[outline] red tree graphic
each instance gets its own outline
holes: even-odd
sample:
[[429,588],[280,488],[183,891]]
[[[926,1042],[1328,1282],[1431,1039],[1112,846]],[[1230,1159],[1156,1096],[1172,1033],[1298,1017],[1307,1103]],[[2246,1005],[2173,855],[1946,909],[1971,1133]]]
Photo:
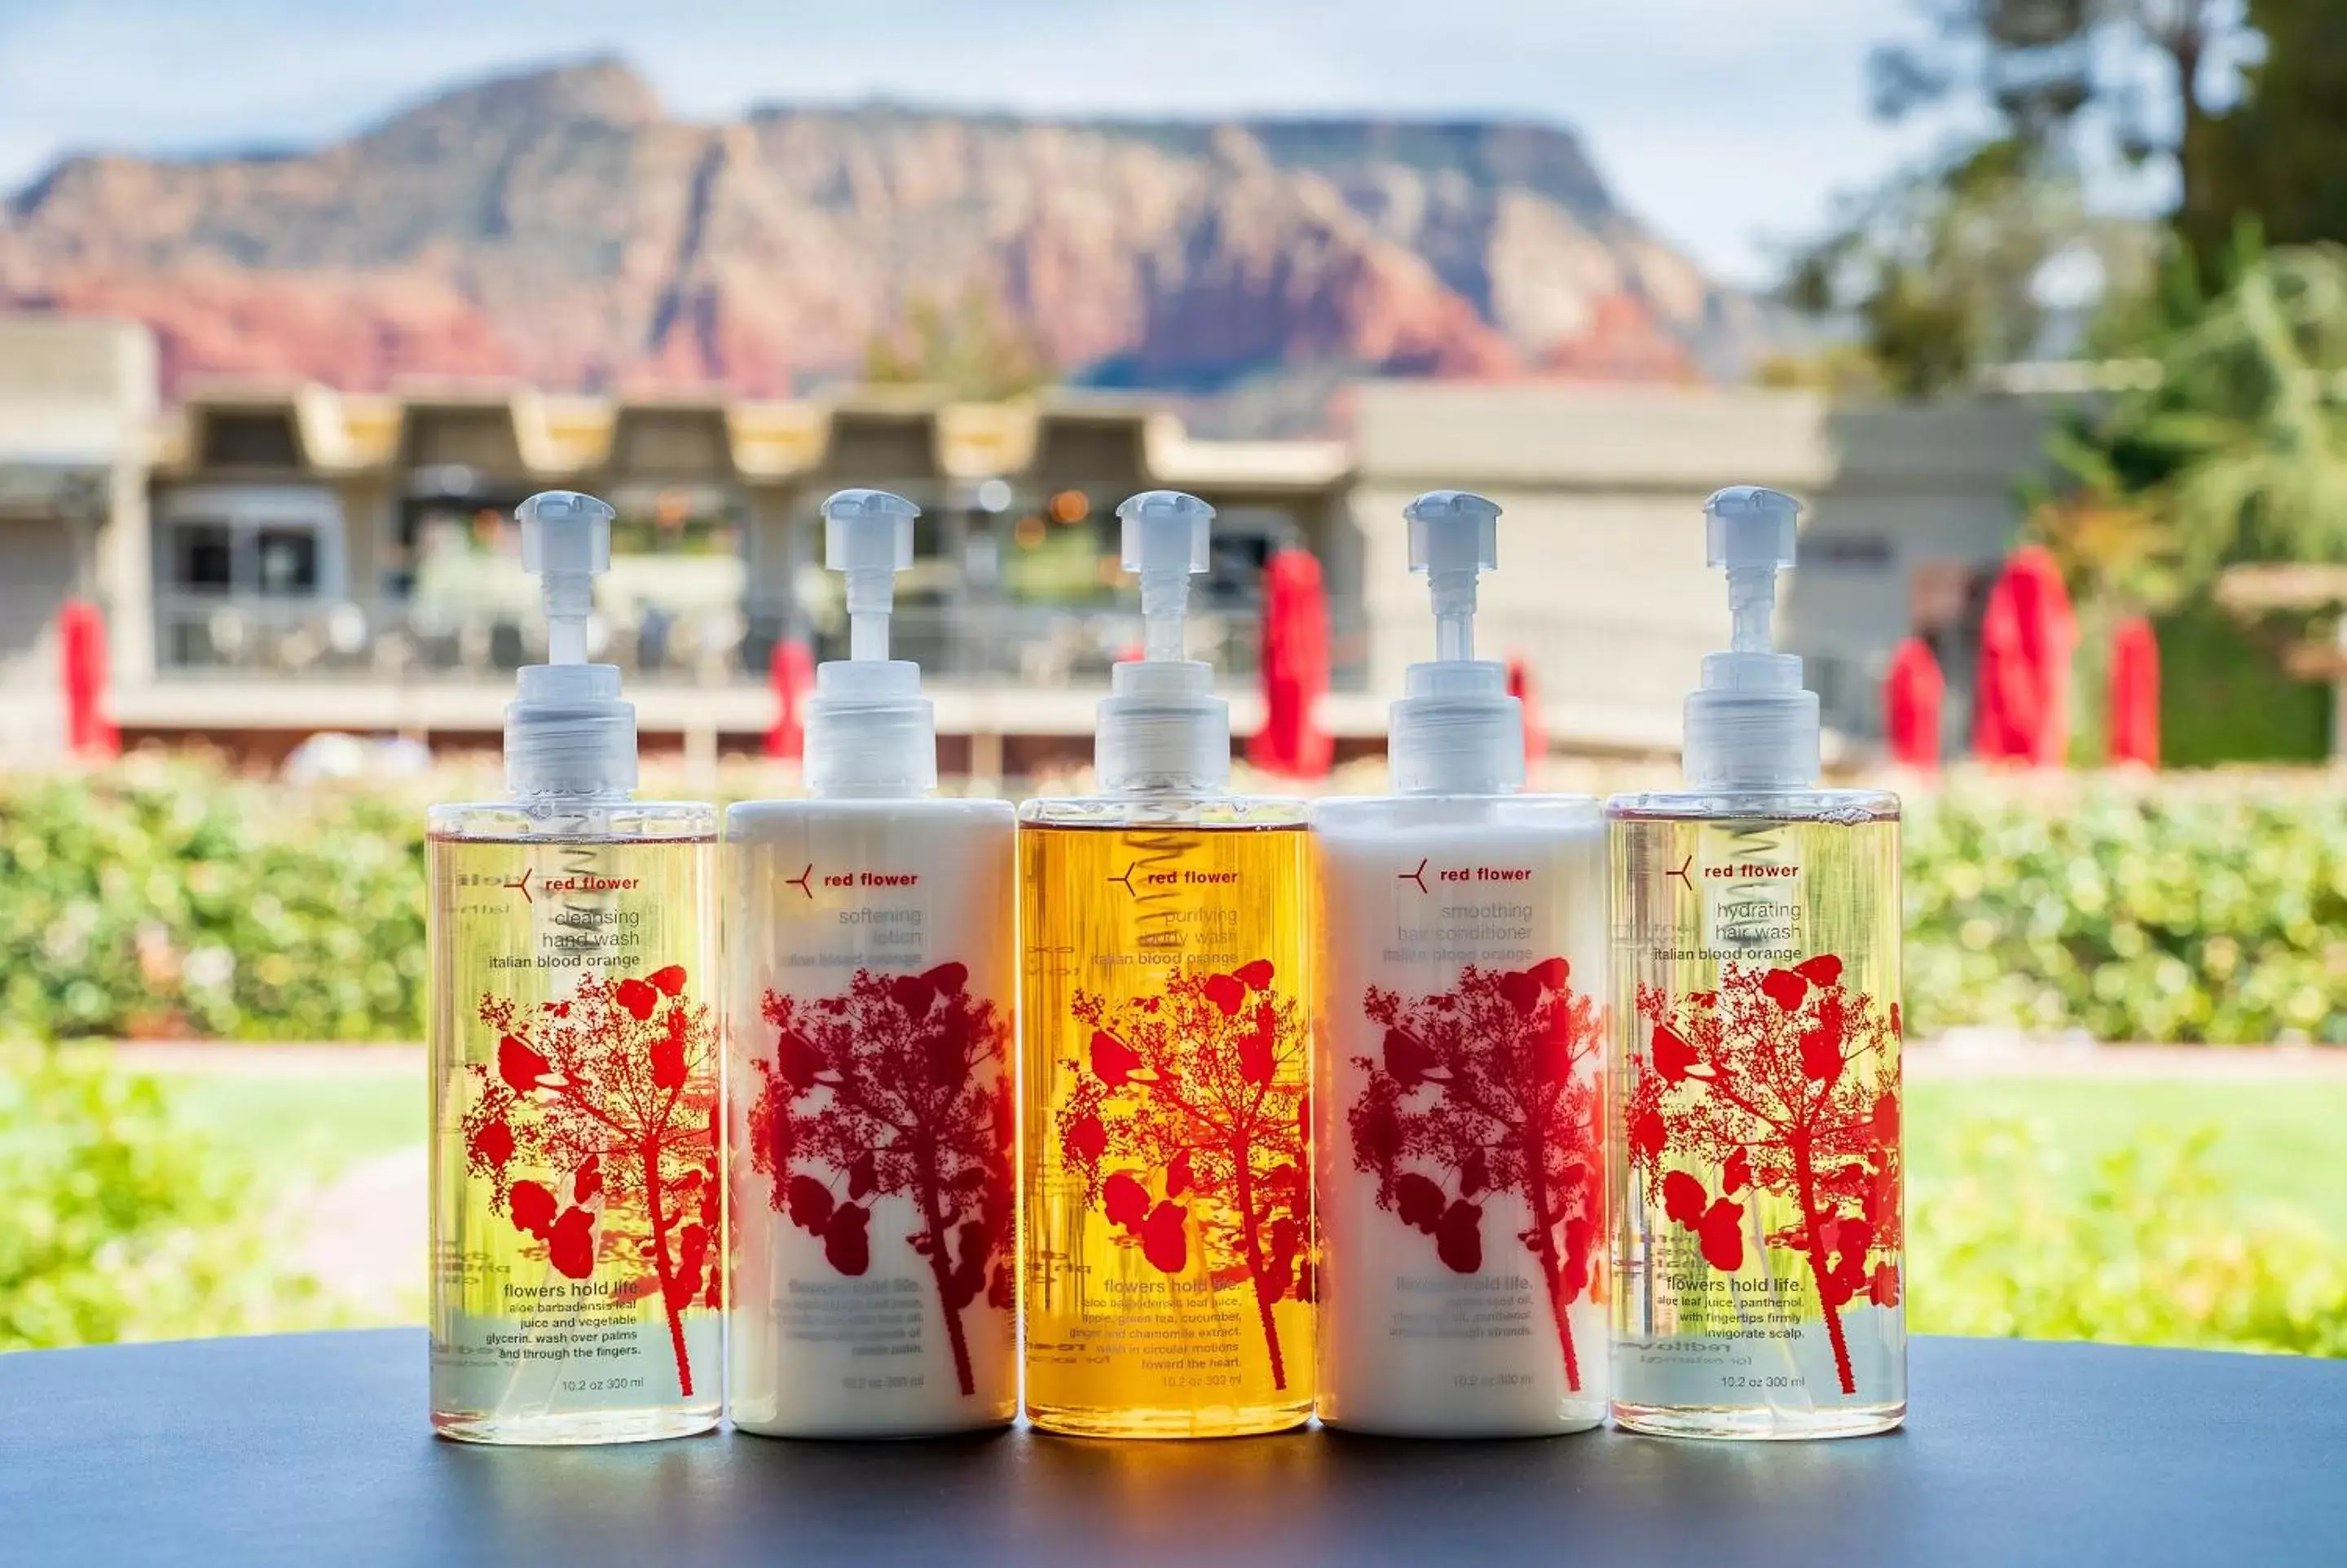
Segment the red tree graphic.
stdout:
[[[1844,990],[1841,959],[1828,953],[1788,969],[1726,966],[1719,989],[1668,999],[1657,987],[1640,986],[1636,1008],[1653,1029],[1627,1107],[1629,1146],[1643,1171],[1650,1202],[1661,1202],[1668,1220],[1697,1235],[1701,1254],[1711,1267],[1732,1274],[1744,1263],[1743,1207],[1734,1195],[1747,1189],[1794,1200],[1799,1218],[1764,1238],[1768,1245],[1795,1248],[1806,1256],[1829,1331],[1842,1393],[1856,1391],[1840,1309],[1856,1300],[1893,1307],[1899,1301],[1901,1235],[1896,1004],[1879,1016],[1872,997]],[[1671,1157],[1718,1170],[1720,1193],[1715,1197],[1691,1172],[1664,1167]]]
[[511,999],[485,995],[477,1009],[479,1020],[500,1034],[496,1063],[468,1068],[477,1087],[463,1124],[471,1172],[491,1183],[491,1207],[534,1238],[553,1267],[569,1278],[585,1281],[608,1263],[616,1301],[632,1301],[658,1290],[665,1309],[682,1396],[694,1393],[682,1315],[691,1306],[721,1307],[723,1269],[718,1266],[717,1088],[709,1009],[685,998],[686,971],[671,965],[641,979],[585,976],[569,1001],[541,1003],[533,1015]]
[[1067,1166],[1084,1184],[1086,1195],[1160,1273],[1179,1274],[1188,1267],[1194,1229],[1214,1288],[1251,1282],[1276,1388],[1286,1388],[1285,1364],[1272,1309],[1282,1297],[1310,1301],[1312,1287],[1307,1247],[1308,1222],[1307,1041],[1296,1004],[1272,989],[1273,965],[1259,959],[1228,973],[1174,972],[1162,993],[1115,1002],[1079,990],[1071,1011],[1092,1031],[1084,1060],[1069,1061],[1078,1084],[1055,1118]]
[[1007,1070],[1008,1026],[993,1001],[969,994],[965,966],[948,962],[915,976],[856,972],[846,993],[806,1002],[768,991],[762,1010],[779,1036],[774,1061],[756,1062],[763,1082],[748,1118],[753,1167],[772,1179],[770,1206],[823,1241],[827,1261],[842,1276],[861,1276],[868,1268],[871,1199],[890,1194],[911,1197],[921,1226],[907,1241],[929,1262],[962,1395],[976,1389],[961,1313],[982,1294],[997,1308],[1014,1305],[1006,1254],[1013,1235],[1015,1113]]
[[1591,1283],[1591,1255],[1602,1238],[1604,1211],[1600,1098],[1593,1070],[1602,1051],[1604,1023],[1592,999],[1570,989],[1566,960],[1552,957],[1522,971],[1464,968],[1455,989],[1405,1001],[1397,993],[1371,987],[1363,1002],[1368,1019],[1385,1027],[1381,1061],[1356,1058],[1369,1081],[1348,1116],[1357,1169],[1378,1177],[1378,1204],[1433,1238],[1439,1260],[1456,1273],[1476,1274],[1482,1265],[1482,1199],[1492,1193],[1514,1193],[1527,1204],[1531,1222],[1517,1238],[1540,1264],[1570,1388],[1581,1389],[1581,1376],[1567,1307]]

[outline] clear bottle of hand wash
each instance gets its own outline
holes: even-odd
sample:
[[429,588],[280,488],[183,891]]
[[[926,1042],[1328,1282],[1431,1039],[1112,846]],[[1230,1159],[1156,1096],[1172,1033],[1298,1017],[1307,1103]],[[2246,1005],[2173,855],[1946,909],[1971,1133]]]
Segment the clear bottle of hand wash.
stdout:
[[720,1049],[715,1020],[714,807],[702,803],[638,802],[635,711],[620,699],[619,669],[585,661],[593,576],[608,569],[610,507],[588,495],[548,491],[518,508],[525,566],[542,579],[549,661],[522,669],[504,735],[508,799],[432,807],[427,844],[431,1116],[431,1421],[443,1436],[490,1443],[569,1444],[662,1439],[712,1430],[721,1418],[720,1314],[723,1288]]

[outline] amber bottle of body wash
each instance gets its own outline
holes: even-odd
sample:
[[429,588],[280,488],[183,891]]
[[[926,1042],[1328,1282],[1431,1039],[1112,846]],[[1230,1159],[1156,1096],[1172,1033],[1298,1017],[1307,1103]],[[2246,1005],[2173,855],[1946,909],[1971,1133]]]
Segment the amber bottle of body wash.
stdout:
[[1231,797],[1227,707],[1213,694],[1208,666],[1182,658],[1182,615],[1189,573],[1204,569],[1210,508],[1191,497],[1154,491],[1124,503],[1125,566],[1141,576],[1147,657],[1118,664],[1098,731],[1098,796],[1030,802],[1021,814],[1024,1245],[1027,1412],[1042,1429],[1092,1437],[1199,1437],[1270,1431],[1304,1423],[1312,1412],[1315,1369],[1310,1162],[1308,841],[1301,802]]

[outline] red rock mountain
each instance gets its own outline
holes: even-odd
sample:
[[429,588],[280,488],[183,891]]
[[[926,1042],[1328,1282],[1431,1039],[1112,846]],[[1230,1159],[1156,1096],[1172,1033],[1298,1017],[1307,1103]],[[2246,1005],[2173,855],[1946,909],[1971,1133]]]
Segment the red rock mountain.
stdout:
[[784,394],[855,373],[913,302],[979,299],[1073,378],[1111,384],[1209,390],[1279,374],[1322,381],[1337,373],[1678,376],[1729,366],[1751,334],[1747,302],[1717,288],[1619,208],[1568,132],[1522,124],[1410,121],[1061,122],[894,108],[762,109],[715,126],[668,118],[644,81],[619,63],[594,62],[490,81],[431,98],[352,138],[300,154],[166,159],[100,155],[66,160],[0,208],[0,304],[130,314],[158,330],[169,379],[212,372],[293,374],[365,389],[405,374],[519,375],[556,388],[723,384],[747,395]]

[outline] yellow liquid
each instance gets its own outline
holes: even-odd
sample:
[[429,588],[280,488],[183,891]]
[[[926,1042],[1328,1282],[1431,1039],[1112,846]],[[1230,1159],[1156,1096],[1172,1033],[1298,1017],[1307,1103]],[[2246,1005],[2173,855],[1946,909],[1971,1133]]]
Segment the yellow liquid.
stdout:
[[1308,837],[1302,826],[1040,826],[1029,822],[1020,833],[1022,925],[1024,1296],[1028,1414],[1039,1427],[1071,1434],[1123,1437],[1224,1436],[1281,1430],[1307,1420],[1315,1398],[1309,1160]]
[[718,993],[712,899],[714,845],[710,840],[480,838],[435,835],[429,845],[432,1085],[432,1399],[435,1428],[466,1440],[528,1443],[616,1441],[681,1435],[714,1427],[721,1410],[720,1304],[723,1260],[719,1105],[722,1052],[712,1004]]
[[[1609,1118],[1614,1190],[1622,1194],[1615,1259],[1614,1399],[1616,1421],[1634,1430],[1693,1436],[1770,1438],[1850,1435],[1894,1426],[1905,1412],[1905,1277],[1901,1115],[1899,823],[1881,805],[1846,819],[1612,815],[1614,1060]],[[1687,1046],[1659,1042],[1663,1024]],[[1832,1054],[1810,1057],[1804,1038]]]

